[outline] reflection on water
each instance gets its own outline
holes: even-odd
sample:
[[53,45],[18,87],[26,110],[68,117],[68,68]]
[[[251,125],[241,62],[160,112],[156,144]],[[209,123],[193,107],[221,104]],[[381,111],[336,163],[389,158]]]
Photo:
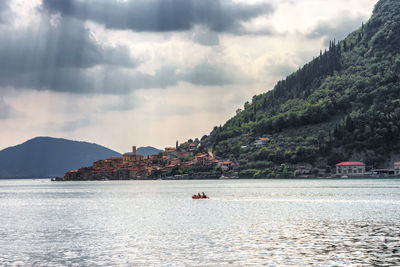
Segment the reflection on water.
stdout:
[[[192,181],[133,181],[54,183],[44,180],[26,181],[8,180],[0,182],[0,265],[83,266],[97,265],[112,266],[147,266],[151,265],[192,266],[307,265],[335,266],[362,265],[400,265],[400,180],[256,180]],[[191,194],[204,191],[211,196],[211,200],[191,200]]]

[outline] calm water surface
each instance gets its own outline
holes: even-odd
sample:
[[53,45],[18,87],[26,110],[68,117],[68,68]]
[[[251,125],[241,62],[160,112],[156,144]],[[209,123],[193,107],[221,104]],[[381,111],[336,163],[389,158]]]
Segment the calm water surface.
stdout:
[[[400,266],[400,179],[388,179],[354,180],[344,179],[340,180],[227,180],[193,181],[129,181],[97,182],[51,182],[47,180],[0,180],[0,266],[204,266],[314,265],[321,266],[375,265]],[[191,200],[191,194],[204,191],[211,196],[211,200]]]

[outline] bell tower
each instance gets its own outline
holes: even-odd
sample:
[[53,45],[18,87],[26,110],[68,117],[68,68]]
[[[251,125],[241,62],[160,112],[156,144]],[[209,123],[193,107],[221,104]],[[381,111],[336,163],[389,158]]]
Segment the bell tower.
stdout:
[[132,146],[132,151],[133,155],[136,155],[136,146]]

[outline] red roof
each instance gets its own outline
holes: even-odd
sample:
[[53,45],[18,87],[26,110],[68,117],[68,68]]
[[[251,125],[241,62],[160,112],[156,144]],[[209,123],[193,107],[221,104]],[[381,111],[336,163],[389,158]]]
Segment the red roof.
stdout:
[[365,164],[361,162],[342,162],[338,164],[335,165],[338,166],[365,166]]
[[167,168],[171,168],[172,166],[172,168],[176,166],[175,164],[171,164],[164,166]]

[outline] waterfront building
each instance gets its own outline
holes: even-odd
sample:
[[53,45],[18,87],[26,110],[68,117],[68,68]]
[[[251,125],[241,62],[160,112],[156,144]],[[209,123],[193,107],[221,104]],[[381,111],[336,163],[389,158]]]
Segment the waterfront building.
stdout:
[[361,162],[343,162],[336,164],[336,174],[339,175],[350,175],[354,176],[363,175],[365,174],[365,164]]

